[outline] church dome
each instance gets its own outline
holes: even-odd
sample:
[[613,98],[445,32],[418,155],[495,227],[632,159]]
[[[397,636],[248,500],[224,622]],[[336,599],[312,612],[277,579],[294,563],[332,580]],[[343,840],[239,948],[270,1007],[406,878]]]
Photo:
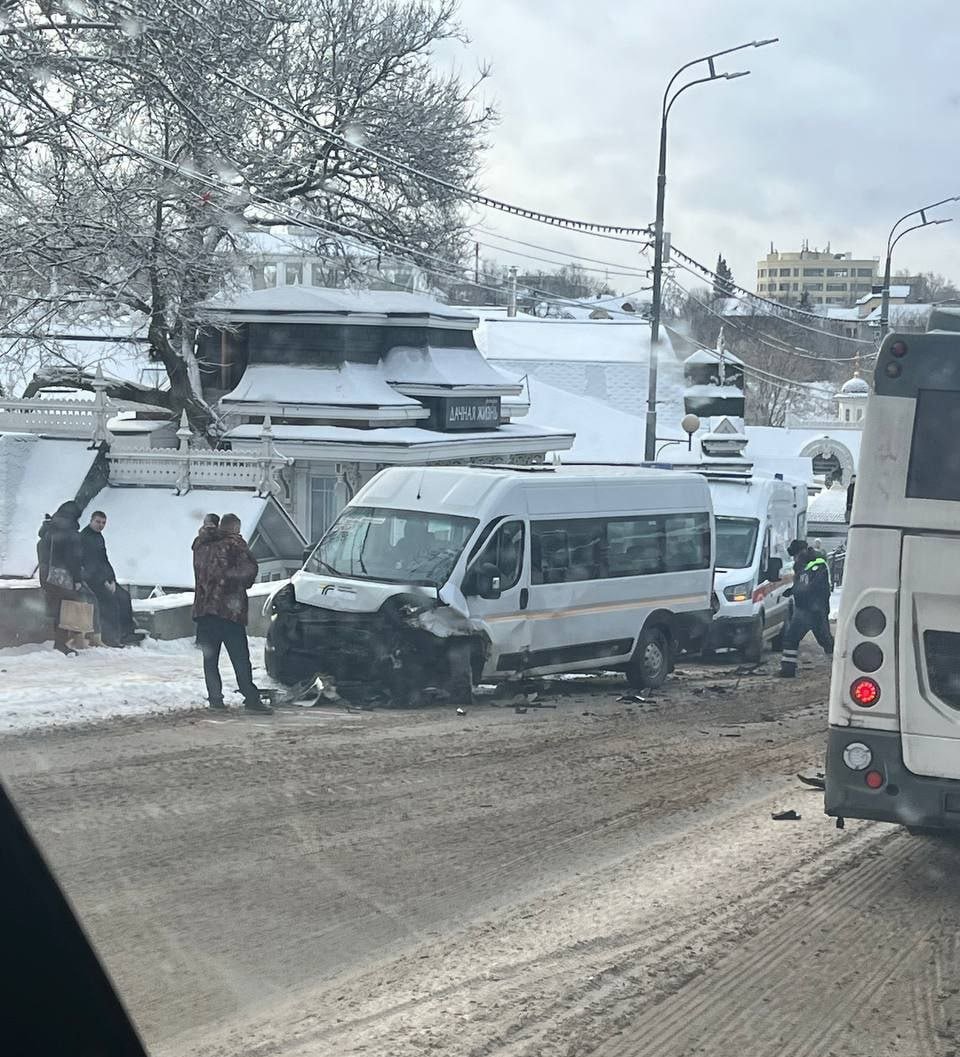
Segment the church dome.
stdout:
[[840,394],[844,396],[868,396],[870,391],[869,383],[858,375],[855,375],[841,386]]

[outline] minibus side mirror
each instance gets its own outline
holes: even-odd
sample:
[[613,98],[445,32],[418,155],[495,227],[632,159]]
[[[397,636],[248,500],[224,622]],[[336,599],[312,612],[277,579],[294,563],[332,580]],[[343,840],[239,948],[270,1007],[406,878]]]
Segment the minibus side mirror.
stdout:
[[314,545],[309,545],[303,549],[301,565],[304,565],[312,554],[314,549]]
[[775,557],[770,557],[764,577],[768,582],[774,582],[780,579],[783,565],[782,559]]
[[462,590],[465,596],[474,595],[489,600],[498,600],[501,596],[501,577],[500,570],[491,563],[485,562],[469,570],[463,581]]

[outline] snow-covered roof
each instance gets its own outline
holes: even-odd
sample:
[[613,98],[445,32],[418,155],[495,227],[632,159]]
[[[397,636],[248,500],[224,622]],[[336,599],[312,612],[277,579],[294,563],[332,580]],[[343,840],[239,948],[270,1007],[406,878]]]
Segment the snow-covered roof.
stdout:
[[[629,320],[566,320],[518,316],[513,318],[483,320],[477,335],[477,343],[489,360],[545,360],[571,362],[614,362],[647,363],[649,359],[650,325],[644,322]],[[676,360],[669,338],[662,334],[659,359],[661,366]]]
[[221,399],[224,404],[292,405],[303,406],[378,408],[421,410],[421,405],[415,400],[399,393],[388,384],[381,365],[345,362],[336,367],[285,365],[249,365],[234,390]]
[[[933,309],[933,304],[891,304],[888,308],[888,323],[891,328],[902,326],[921,327],[925,325]],[[862,322],[873,323],[878,323],[881,316],[881,307],[879,306],[862,318]]]
[[216,316],[239,316],[262,313],[280,313],[298,316],[338,316],[353,315],[392,317],[427,316],[460,321],[467,330],[476,325],[476,319],[461,309],[447,305],[425,295],[390,291],[352,290],[321,287],[285,286],[249,292],[234,296],[225,296],[203,302],[197,306],[197,310]]
[[[911,288],[910,285],[899,285],[891,284],[889,294],[890,298],[905,298],[909,296]],[[875,298],[882,297],[881,291],[876,293],[872,292],[864,295],[855,302],[858,306],[866,303]]]
[[846,523],[846,505],[847,497],[845,488],[836,485],[828,489],[825,489],[808,502],[808,523]]
[[408,392],[415,389],[486,390],[493,394],[516,394],[523,390],[519,380],[491,365],[477,348],[450,348],[397,346],[389,350],[382,362],[382,375],[388,382]]
[[[515,452],[544,452],[568,449],[574,441],[570,431],[510,422],[493,430],[440,432],[412,426],[363,429],[328,425],[273,425],[273,441],[283,455],[305,450],[311,455],[326,454],[333,458],[404,462],[432,457],[436,459],[494,455],[501,458]],[[226,433],[226,439],[236,442],[237,450],[245,442],[254,442],[260,438],[260,425],[247,424],[235,427]]]
[[[700,348],[684,359],[684,364],[703,365],[713,365],[719,363],[721,358],[717,351],[712,349]],[[742,365],[743,361],[729,351],[724,351],[723,356],[723,362],[731,364]]]
[[[193,490],[180,497],[170,488],[108,487],[95,496],[94,505],[107,514],[108,523],[104,534],[110,560],[120,582],[142,585],[193,589],[194,583],[191,545],[206,513],[235,513],[240,518],[242,535],[249,541],[270,500],[246,492],[215,490]],[[145,531],[146,526],[162,526],[162,532],[156,533]]]
[[28,433],[0,433],[0,576],[28,577],[33,575],[37,564],[36,546],[38,529],[46,513],[52,513],[61,503],[74,498],[92,466],[97,453],[81,440],[43,438]]
[[563,463],[627,463],[643,460],[645,421],[638,416],[626,413],[588,396],[574,394],[549,384],[537,377],[529,377],[528,382],[531,404],[529,414],[536,422],[576,433],[575,440],[571,450],[562,456]]

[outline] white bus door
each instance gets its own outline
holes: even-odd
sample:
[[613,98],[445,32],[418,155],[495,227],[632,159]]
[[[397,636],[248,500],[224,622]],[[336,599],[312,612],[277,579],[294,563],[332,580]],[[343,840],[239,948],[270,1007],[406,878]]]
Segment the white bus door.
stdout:
[[960,537],[926,536],[904,534],[902,547],[898,653],[901,659],[899,679],[901,737],[904,763],[913,774],[960,779],[960,632],[949,630],[960,628]]

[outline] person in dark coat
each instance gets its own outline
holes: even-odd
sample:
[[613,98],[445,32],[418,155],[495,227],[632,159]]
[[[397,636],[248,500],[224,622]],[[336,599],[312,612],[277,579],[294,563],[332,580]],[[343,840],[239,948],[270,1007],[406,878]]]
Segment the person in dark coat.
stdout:
[[140,644],[136,635],[130,595],[123,587],[117,584],[115,573],[108,557],[103,532],[107,522],[107,515],[102,511],[96,510],[91,516],[89,524],[80,532],[84,582],[96,597],[100,615],[102,640],[107,646],[118,647]]
[[830,629],[829,618],[831,587],[828,564],[824,556],[814,548],[807,545],[796,551],[792,543],[788,553],[796,556],[794,584],[791,590],[795,605],[794,613],[784,633],[780,676],[790,678],[796,675],[799,643],[811,631],[827,656],[833,656],[834,642]]
[[54,648],[68,657],[78,652],[69,644],[73,633],[59,627],[61,602],[65,600],[84,600],[82,553],[79,531],[80,506],[75,501],[67,501],[60,505],[53,515],[46,515],[38,533],[37,550],[39,577],[47,605],[47,611],[54,624]]
[[225,708],[219,666],[221,646],[226,647],[247,711],[270,714],[273,710],[262,702],[260,692],[253,682],[246,627],[248,619],[247,589],[255,582],[258,566],[240,532],[240,520],[235,514],[224,514],[218,527],[204,524],[193,544],[193,560],[195,576],[194,618],[197,623],[197,636],[203,655],[203,666],[210,709],[221,710]]

